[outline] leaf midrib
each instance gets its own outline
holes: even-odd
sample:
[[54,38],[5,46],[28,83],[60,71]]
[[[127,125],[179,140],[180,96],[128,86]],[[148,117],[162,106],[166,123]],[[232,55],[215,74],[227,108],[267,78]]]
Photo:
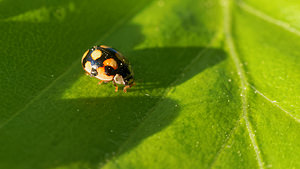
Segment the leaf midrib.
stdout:
[[253,146],[256,156],[256,158],[259,168],[262,169],[264,168],[264,164],[263,160],[261,156],[260,149],[257,143],[255,136],[253,132],[252,125],[248,118],[248,91],[249,89],[247,84],[248,84],[244,68],[243,70],[242,64],[238,55],[236,51],[236,48],[232,38],[232,27],[231,29],[232,21],[231,23],[232,17],[232,13],[230,0],[226,0],[226,1],[223,6],[224,27],[224,31],[226,44],[229,50],[229,54],[231,57],[233,61],[239,77],[240,79],[240,87],[241,93],[240,93],[242,104],[242,116],[241,116],[245,121],[245,126],[248,132],[250,140]]
[[[237,3],[241,8],[242,9],[251,14],[261,19],[270,23],[278,26],[298,36],[300,36],[300,31],[292,27],[288,24],[282,21],[273,18],[267,15],[262,12],[255,9],[242,1],[238,1]],[[224,9],[223,7],[224,13],[224,29],[226,25],[227,25],[226,31],[224,30],[224,34],[226,34],[227,31],[226,42],[228,46],[228,40],[231,45],[230,55],[233,60],[235,63],[236,68],[238,72],[243,71],[244,73],[244,71],[241,66],[242,65],[235,50],[234,44],[232,38],[230,26],[231,25],[230,21],[230,17],[232,16],[229,9],[229,4],[228,0],[227,1],[225,5],[224,3]],[[243,72],[243,74],[239,74],[240,79],[242,83],[241,84],[242,93],[247,90],[248,90],[248,86],[249,86],[256,92],[273,105],[275,106],[299,123],[300,119],[297,118],[290,113],[279,105],[275,103],[264,94],[256,89],[254,86],[248,83]],[[240,125],[242,118],[244,118],[246,122],[246,128],[247,126],[247,122],[248,120],[248,125],[252,126],[248,119],[246,112],[244,111],[242,115],[237,121],[235,126],[233,128],[221,147],[213,159],[211,164],[210,164],[209,168],[213,168],[214,165],[221,153],[225,148],[225,147],[229,142],[235,133],[235,132]],[[261,158],[259,152],[257,153],[256,151],[257,159],[260,168],[264,168],[264,163]],[[251,126],[251,129],[249,133],[249,128],[247,128],[249,135],[250,139],[255,139],[255,135],[249,134],[253,131]],[[246,95],[242,96],[243,105],[245,103]],[[257,149],[254,148],[255,151],[259,150],[257,145]],[[225,21],[225,17],[227,21],[226,23]],[[244,89],[243,86],[247,86]]]

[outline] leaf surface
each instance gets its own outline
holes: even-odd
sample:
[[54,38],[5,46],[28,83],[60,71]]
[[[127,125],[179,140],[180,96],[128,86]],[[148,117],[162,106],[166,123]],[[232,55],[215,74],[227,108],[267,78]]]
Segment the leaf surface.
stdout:
[[[276,0],[270,4],[268,0],[236,0],[163,1],[85,1],[37,1],[31,5],[19,0],[12,2],[4,0],[0,2],[1,49],[0,118],[0,168],[25,169],[30,168],[65,169],[104,168],[218,168],[300,168],[300,162],[300,107],[300,53],[297,49],[300,45],[299,11],[300,5],[297,1],[284,2]],[[115,93],[112,83],[97,85],[97,80],[85,75],[80,64],[81,56],[87,48],[97,44],[103,44],[117,48],[130,60],[137,84],[126,93],[119,92]]]

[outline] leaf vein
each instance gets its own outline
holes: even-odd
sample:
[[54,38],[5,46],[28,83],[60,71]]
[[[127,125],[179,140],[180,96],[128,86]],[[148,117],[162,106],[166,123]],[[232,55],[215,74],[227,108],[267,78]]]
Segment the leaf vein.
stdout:
[[247,12],[268,22],[272,24],[274,24],[286,30],[287,31],[292,33],[298,36],[300,36],[300,31],[293,27],[288,23],[282,21],[271,17],[264,13],[256,9],[242,1],[238,1],[238,6],[242,7],[240,8]]
[[225,148],[228,144],[231,139],[234,135],[236,131],[240,125],[241,121],[243,117],[242,116],[240,117],[239,118],[233,128],[233,130],[232,128],[228,136],[226,137],[224,142],[220,148],[217,152],[208,168],[213,168],[213,167],[216,163],[217,160],[221,154],[225,149]]
[[255,93],[257,93],[272,104],[273,105],[280,109],[281,110],[296,121],[296,122],[300,123],[300,119],[296,117],[286,110],[280,106],[275,102],[269,98],[264,94],[256,89],[254,86],[249,84],[252,89],[253,89]]

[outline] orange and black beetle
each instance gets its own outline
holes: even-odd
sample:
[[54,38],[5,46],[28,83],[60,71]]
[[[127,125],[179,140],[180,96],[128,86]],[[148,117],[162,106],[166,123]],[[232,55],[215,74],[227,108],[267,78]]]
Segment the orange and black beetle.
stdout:
[[81,62],[84,69],[87,73],[87,74],[100,80],[102,80],[98,83],[113,81],[114,86],[116,87],[114,91],[118,91],[118,87],[117,84],[122,84],[126,86],[123,89],[124,92],[127,92],[127,88],[131,88],[134,84],[133,71],[132,73],[131,67],[128,61],[121,53],[114,49],[113,48],[102,45],[99,46],[95,46],[85,52],[82,58]]

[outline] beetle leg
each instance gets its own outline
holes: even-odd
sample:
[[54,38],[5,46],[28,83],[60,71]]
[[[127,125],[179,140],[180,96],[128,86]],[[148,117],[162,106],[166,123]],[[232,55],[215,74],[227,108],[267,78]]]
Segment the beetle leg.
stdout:
[[104,81],[102,80],[98,82],[98,85],[102,84]]
[[128,91],[126,90],[132,86],[127,85],[129,86],[124,86],[123,91],[125,93]]
[[116,83],[113,81],[113,85],[115,86],[115,92],[119,91],[118,90],[118,87]]

